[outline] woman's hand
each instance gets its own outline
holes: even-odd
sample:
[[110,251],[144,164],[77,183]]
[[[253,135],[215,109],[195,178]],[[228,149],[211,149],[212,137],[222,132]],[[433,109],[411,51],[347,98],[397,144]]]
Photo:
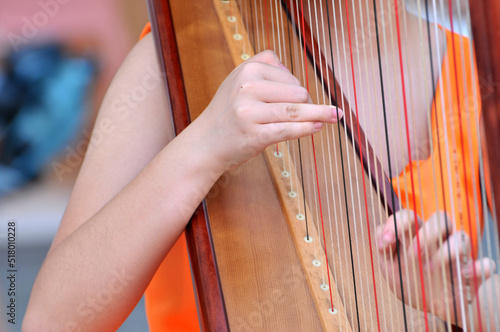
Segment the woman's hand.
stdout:
[[227,77],[218,90],[215,96],[207,108],[191,126],[191,135],[196,135],[198,141],[219,163],[220,170],[224,171],[247,160],[256,155],[271,144],[312,134],[319,131],[322,127],[324,122],[332,123],[342,116],[342,111],[333,106],[312,105],[307,91],[280,61],[276,54],[270,51],[263,51],[239,66]]
[[[419,250],[421,259],[426,301],[426,310],[444,320],[455,324],[455,305],[458,315],[457,319],[458,325],[462,324],[460,305],[461,298],[467,306],[468,298],[473,307],[475,318],[477,325],[476,288],[480,289],[483,284],[487,284],[495,269],[495,263],[489,258],[473,260],[471,256],[471,242],[469,236],[462,231],[454,232],[453,222],[443,213],[437,213],[430,217],[425,224],[421,219],[415,220],[413,210],[403,210],[396,213],[397,231],[396,235],[393,215],[385,223],[377,228],[377,243],[379,254],[379,261],[382,273],[386,278],[390,287],[401,300],[403,289],[405,302],[419,310],[423,310],[423,294],[421,286],[419,263]],[[403,288],[400,283],[397,250],[398,244],[400,257]],[[457,255],[460,260],[460,281],[458,277],[457,265]],[[483,317],[486,310],[493,310],[492,306],[483,305]],[[417,245],[415,229],[418,228],[420,246]],[[485,299],[481,299],[481,294],[485,292],[480,290],[480,301],[486,303]],[[468,261],[464,265],[464,258]],[[473,265],[476,273],[475,279]]]

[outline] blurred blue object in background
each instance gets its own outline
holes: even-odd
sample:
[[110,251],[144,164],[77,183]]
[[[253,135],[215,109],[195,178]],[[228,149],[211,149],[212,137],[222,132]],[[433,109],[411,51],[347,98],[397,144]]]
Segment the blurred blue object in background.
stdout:
[[57,45],[47,45],[28,48],[12,54],[5,61],[6,65],[0,76],[0,196],[37,177],[43,169],[76,135],[83,122],[86,108],[86,101],[96,70],[94,63],[89,59],[81,57],[70,57],[65,55],[63,48]]

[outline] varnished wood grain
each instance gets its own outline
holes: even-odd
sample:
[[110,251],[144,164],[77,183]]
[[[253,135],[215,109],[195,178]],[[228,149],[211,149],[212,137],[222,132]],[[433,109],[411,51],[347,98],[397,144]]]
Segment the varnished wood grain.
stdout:
[[[322,330],[322,326],[304,275],[304,271],[287,228],[280,200],[273,187],[270,174],[262,154],[249,162],[226,174],[217,182],[206,200],[206,210],[210,223],[203,217],[203,207],[198,208],[190,225],[191,233],[190,251],[204,329],[220,331],[230,329],[241,331],[268,330]],[[177,132],[186,126],[190,118],[195,119],[208,104],[222,81],[234,68],[236,60],[231,57],[231,33],[226,28],[225,37],[215,10],[210,1],[171,1],[176,36],[164,29],[168,16],[162,0],[150,0],[162,14],[155,15],[161,22],[156,32],[169,37],[160,41],[164,64],[173,78],[185,74],[182,82],[177,78],[169,85],[170,93],[176,95],[171,101],[173,109],[181,109],[184,115],[174,118]],[[353,278],[369,280],[363,286],[357,285],[362,317],[361,330],[376,330],[374,313],[373,292],[370,288],[369,248],[364,220],[368,217],[357,201],[351,202],[340,191],[331,190],[331,197],[322,197],[322,202],[333,201],[358,217],[351,219],[351,226],[362,232],[354,248],[358,253],[354,261],[354,270],[336,257],[348,257],[347,231],[340,226],[345,220],[345,209],[334,212],[330,218],[340,222],[328,225],[327,232],[336,236],[329,244],[338,256],[328,257],[342,303],[351,322],[355,320],[353,289]],[[359,195],[360,185],[354,184],[364,171],[358,158],[360,150],[374,177],[385,182],[385,196],[390,197],[392,190],[369,146],[365,146],[364,134],[353,131],[354,145],[347,140],[342,142],[342,146],[351,158],[352,165],[346,180],[351,184],[346,193],[351,197]],[[390,290],[383,277],[376,261],[376,283],[382,320],[382,330],[403,330],[400,302]],[[493,98],[486,103],[484,116],[488,119],[487,137],[489,142],[499,142],[498,132],[492,129],[499,125],[498,108],[499,99],[496,91]],[[376,190],[369,188],[371,233],[387,214],[383,205],[388,204],[392,212],[391,200],[379,201]],[[479,54],[480,73],[491,73],[500,80],[500,74],[490,58],[482,59]],[[423,330],[423,315],[407,306],[408,316],[416,331]],[[320,192],[328,192],[328,186],[340,188],[340,179],[327,175],[320,185]],[[490,164],[500,168],[500,159],[494,150],[497,144],[489,144]],[[486,48],[500,34],[498,28],[486,32],[489,43],[479,42],[479,47]],[[328,147],[322,146],[319,161],[321,174],[328,171],[322,163],[330,151]],[[487,21],[495,19],[478,3],[474,21],[479,22],[481,15],[488,15]],[[338,128],[328,127],[315,137],[319,140],[328,138],[326,129],[336,136]],[[304,174],[313,179],[313,168],[310,159],[304,163]],[[180,56],[164,42],[169,39],[177,39]],[[307,184],[308,205],[314,205],[314,190]],[[351,137],[351,129],[354,125],[348,115],[347,137]],[[310,142],[304,139],[304,150],[310,154]],[[496,54],[500,43],[496,43],[489,53]],[[485,27],[475,22],[475,34]],[[315,40],[306,40],[310,50]],[[323,72],[329,70],[323,57]],[[175,64],[167,63],[172,53]],[[500,186],[500,182],[494,182],[495,187]],[[500,194],[495,197],[500,204]],[[353,323],[354,331],[359,327]]]

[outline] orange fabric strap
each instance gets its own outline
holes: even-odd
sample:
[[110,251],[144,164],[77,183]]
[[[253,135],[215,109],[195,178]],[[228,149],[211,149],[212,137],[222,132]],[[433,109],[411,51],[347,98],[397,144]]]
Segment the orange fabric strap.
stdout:
[[141,39],[147,35],[147,34],[151,32],[151,26],[150,22],[148,22],[142,31],[139,39]]

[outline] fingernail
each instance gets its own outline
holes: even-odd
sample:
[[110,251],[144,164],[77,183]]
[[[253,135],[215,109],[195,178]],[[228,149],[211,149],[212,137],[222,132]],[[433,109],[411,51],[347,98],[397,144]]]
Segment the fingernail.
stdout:
[[393,233],[388,231],[383,234],[383,239],[386,244],[392,244],[395,240],[394,234]]
[[332,116],[333,118],[338,120],[342,118],[344,113],[343,112],[340,108],[336,107],[333,107],[332,110]]
[[314,128],[317,129],[321,129],[323,127],[323,123],[321,122],[315,122],[314,124]]
[[431,273],[434,269],[434,263],[433,265],[432,261],[429,260],[428,264],[427,262],[427,268]]
[[380,236],[378,240],[379,250],[385,250],[391,244],[395,241],[395,239],[393,235],[388,231],[386,232],[384,232],[381,237]]
[[418,257],[419,252],[420,252],[418,243],[416,241],[413,246],[413,251],[416,257],[417,255]]
[[291,71],[283,64],[281,62],[279,65],[279,69],[280,68],[289,72]]

